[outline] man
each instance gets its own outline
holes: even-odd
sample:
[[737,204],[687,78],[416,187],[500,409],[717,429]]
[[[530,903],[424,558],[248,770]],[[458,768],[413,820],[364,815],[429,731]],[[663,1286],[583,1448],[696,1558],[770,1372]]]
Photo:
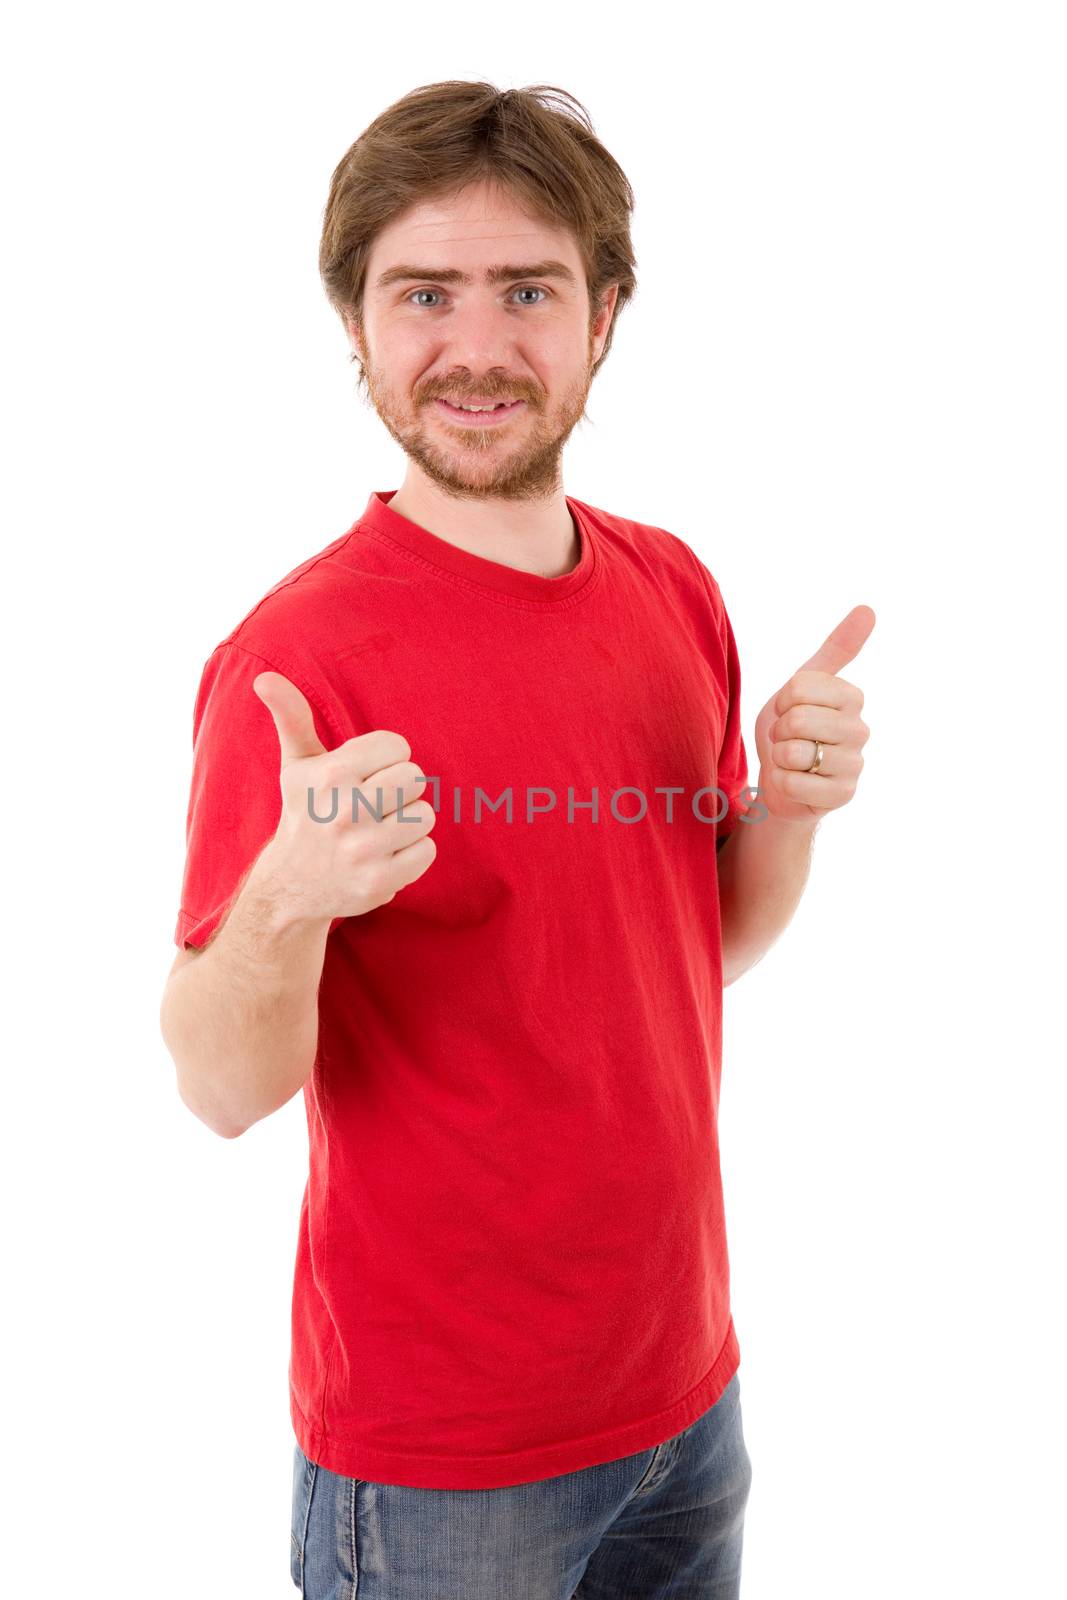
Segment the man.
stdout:
[[[559,114],[479,85],[436,85],[438,119],[498,120],[497,168],[394,210],[368,240],[354,303],[335,295],[377,412],[408,458],[400,490],[372,495],[354,527],[275,585],[210,657],[197,695],[188,859],[162,1024],[184,1102],[219,1135],[235,1138],[303,1090],[311,1145],[294,1280],[290,1393],[295,1434],[291,1576],[309,1597],[358,1586],[361,1598],[736,1595],[751,1467],[743,1437],[717,1142],[722,989],[758,961],[794,914],[819,818],[852,798],[862,761],[861,692],[835,675],[869,634],[874,614],[859,606],[763,710],[756,726],[760,784],[748,789],[736,643],[716,581],[681,539],[566,496],[559,461],[606,348],[620,285],[596,286],[578,236],[505,176],[514,120]],[[335,173],[324,242],[370,155]],[[542,151],[560,131],[541,122],[523,147]],[[405,136],[447,143],[428,116]]]

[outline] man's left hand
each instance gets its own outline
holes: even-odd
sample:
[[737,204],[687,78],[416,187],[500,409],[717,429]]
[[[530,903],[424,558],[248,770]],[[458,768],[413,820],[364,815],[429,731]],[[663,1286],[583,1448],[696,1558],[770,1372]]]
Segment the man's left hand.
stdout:
[[[790,820],[816,819],[848,803],[855,793],[863,763],[862,749],[871,733],[860,714],[864,698],[861,690],[836,674],[857,655],[876,624],[873,609],[859,604],[837,626],[816,653],[803,664],[765,706],[756,721],[755,734],[759,762],[759,797],[772,816]],[[817,772],[808,772],[816,755],[816,740],[823,745],[822,760]]]

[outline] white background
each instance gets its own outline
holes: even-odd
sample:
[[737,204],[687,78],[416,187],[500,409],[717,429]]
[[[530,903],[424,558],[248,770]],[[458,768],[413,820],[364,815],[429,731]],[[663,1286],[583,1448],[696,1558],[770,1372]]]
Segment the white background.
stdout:
[[332,167],[374,115],[417,84],[456,76],[574,92],[634,185],[639,288],[563,460],[567,493],[682,535],[718,577],[740,643],[747,747],[758,710],[857,602],[876,610],[875,633],[843,675],[862,687],[871,737],[857,797],[820,827],[811,882],[791,926],[761,964],[727,993],[721,1137],[745,1432],[755,1472],[745,1529],[744,1600],[1063,1595],[1063,1209],[1061,557],[1065,520],[1065,58],[1058,6],[852,2],[641,10],[477,7],[61,6],[25,11],[9,33],[4,79],[5,676],[7,961],[4,1215],[7,1294],[5,1578],[10,1593],[285,1598],[290,1586],[289,1296],[307,1154],[301,1097],[233,1143],[216,1138],[181,1105],[157,1020],[181,884],[194,691],[210,650],[276,579],[347,530],[373,490],[399,487],[404,458],[357,392],[341,329],[316,278],[318,232]]

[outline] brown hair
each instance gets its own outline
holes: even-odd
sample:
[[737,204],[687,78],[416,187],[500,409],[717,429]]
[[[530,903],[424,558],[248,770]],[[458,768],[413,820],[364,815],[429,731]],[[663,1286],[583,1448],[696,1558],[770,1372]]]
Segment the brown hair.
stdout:
[[485,180],[508,192],[532,215],[552,226],[570,228],[584,265],[593,323],[611,284],[619,284],[615,309],[594,375],[608,355],[618,315],[637,289],[629,222],[635,199],[626,174],[595,135],[586,109],[566,91],[545,85],[502,91],[483,81],[446,80],[416,88],[377,116],[344,155],[332,174],[319,251],[319,270],[327,296],[341,318],[351,317],[362,335],[366,267],[376,235],[397,216],[422,200],[457,194],[470,183]]

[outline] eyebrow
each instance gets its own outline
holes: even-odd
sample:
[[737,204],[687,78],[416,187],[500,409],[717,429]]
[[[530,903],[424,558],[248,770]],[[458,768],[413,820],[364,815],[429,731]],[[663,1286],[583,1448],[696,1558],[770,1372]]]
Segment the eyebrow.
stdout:
[[[490,285],[501,282],[530,277],[554,278],[574,286],[578,285],[575,275],[564,263],[557,260],[549,260],[531,264],[505,264],[486,268],[483,280]],[[435,283],[469,285],[474,281],[472,276],[457,269],[431,269],[403,263],[384,271],[376,280],[376,290],[382,290],[396,283],[425,280]]]

